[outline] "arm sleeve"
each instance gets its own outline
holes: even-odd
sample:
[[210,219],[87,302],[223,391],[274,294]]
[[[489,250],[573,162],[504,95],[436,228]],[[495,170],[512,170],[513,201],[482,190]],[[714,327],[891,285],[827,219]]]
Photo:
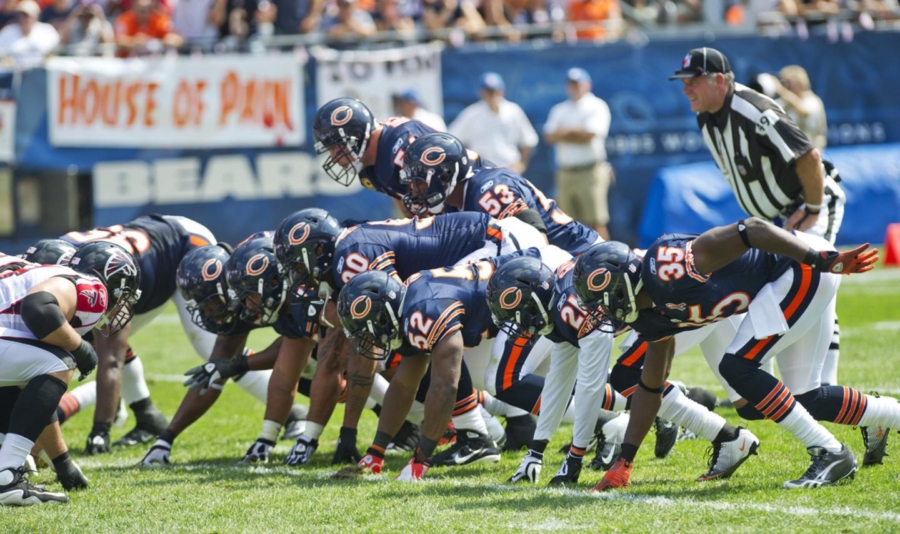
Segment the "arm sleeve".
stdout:
[[67,322],[59,306],[58,301],[54,295],[46,291],[40,291],[28,295],[23,299],[20,309],[22,320],[36,338],[43,339]]

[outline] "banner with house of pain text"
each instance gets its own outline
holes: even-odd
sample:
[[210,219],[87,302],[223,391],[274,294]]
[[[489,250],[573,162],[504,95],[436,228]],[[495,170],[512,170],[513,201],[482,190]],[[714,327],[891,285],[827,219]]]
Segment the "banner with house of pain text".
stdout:
[[165,57],[133,59],[89,58],[55,58],[48,61],[47,121],[51,146],[63,147],[205,148],[295,146],[304,143],[306,133],[301,68],[293,54],[260,57],[238,56]]

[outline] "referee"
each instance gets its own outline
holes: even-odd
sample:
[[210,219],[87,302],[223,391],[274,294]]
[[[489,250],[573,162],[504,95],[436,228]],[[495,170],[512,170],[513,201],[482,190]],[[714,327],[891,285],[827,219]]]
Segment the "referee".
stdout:
[[[783,220],[785,229],[807,232],[824,238],[833,244],[841,225],[844,211],[845,196],[838,184],[840,177],[830,162],[824,162],[819,151],[776,102],[752,89],[736,83],[727,58],[717,50],[706,47],[690,50],[684,57],[680,68],[669,80],[680,79],[684,85],[682,93],[689,99],[706,143],[717,165],[729,183],[745,213],[770,221]],[[836,318],[834,332],[821,377],[822,385],[837,384],[837,369],[839,350],[839,332]]]

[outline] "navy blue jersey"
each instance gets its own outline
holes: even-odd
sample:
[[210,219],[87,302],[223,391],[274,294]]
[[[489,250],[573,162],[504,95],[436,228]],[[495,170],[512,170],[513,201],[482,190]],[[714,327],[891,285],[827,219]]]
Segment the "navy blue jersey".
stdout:
[[462,333],[464,346],[475,347],[484,339],[496,335],[497,329],[493,322],[489,308],[486,303],[486,286],[495,269],[511,259],[524,256],[540,257],[538,249],[532,248],[464,265],[434,269],[414,274],[407,282],[408,287],[402,304],[403,332],[404,341],[423,352],[430,352],[444,338],[458,330]]
[[699,273],[694,266],[691,245],[697,235],[667,234],[656,240],[647,251],[642,263],[641,278],[643,282],[643,289],[653,301],[655,307],[640,311],[637,320],[629,325],[646,341],[657,341],[682,331],[696,329],[746,311],[751,301],[766,284],[778,278],[796,262],[788,258],[754,249],[749,250],[730,264],[710,274]]
[[359,174],[361,184],[367,188],[398,199],[402,198],[408,187],[401,185],[399,172],[402,169],[406,148],[418,137],[437,131],[418,121],[400,117],[393,117],[382,121],[383,129],[378,142],[376,159],[375,164],[364,168]]
[[594,230],[574,220],[558,208],[554,200],[546,198],[541,191],[523,177],[506,168],[490,167],[474,168],[474,175],[464,183],[463,211],[483,212],[497,219],[503,219],[514,215],[525,208],[535,209],[540,215],[547,230],[547,237],[550,243],[574,255],[580,254],[596,242],[599,236]]
[[574,346],[579,347],[579,340],[593,332],[597,324],[579,304],[577,295],[574,288],[574,270],[575,260],[564,263],[556,270],[556,280],[554,289],[555,299],[552,311],[552,318],[555,328],[546,337],[555,343],[567,342]]
[[141,295],[135,306],[135,314],[144,314],[161,306],[172,297],[176,289],[176,270],[183,256],[194,248],[212,244],[206,237],[187,231],[173,218],[153,214],[140,217],[128,223],[105,228],[98,228],[85,232],[70,232],[60,238],[79,246],[87,242],[100,241],[108,241],[121,246],[131,252],[139,266],[141,273],[140,287]]
[[395,273],[403,280],[420,271],[454,264],[469,254],[483,247],[488,243],[496,243],[498,247],[502,239],[502,231],[492,223],[491,216],[479,213],[455,213],[420,219],[399,219],[365,223],[347,229],[343,232],[336,245],[333,263],[333,273],[335,282],[340,288],[357,274],[369,270],[382,270]]

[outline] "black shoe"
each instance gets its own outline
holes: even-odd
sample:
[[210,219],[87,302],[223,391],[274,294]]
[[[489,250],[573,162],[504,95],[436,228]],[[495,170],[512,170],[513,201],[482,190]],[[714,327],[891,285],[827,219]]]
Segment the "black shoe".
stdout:
[[568,455],[554,477],[549,481],[548,486],[555,486],[576,485],[578,481],[582,468],[583,462],[581,458],[575,458],[570,455]]
[[137,421],[136,426],[123,437],[113,443],[113,446],[129,447],[139,444],[146,444],[156,439],[167,428],[168,422],[166,418],[158,408],[151,404],[149,407],[139,411],[135,411],[135,417]]
[[26,506],[38,504],[59,503],[67,503],[69,500],[65,493],[56,493],[46,491],[43,486],[37,486],[30,483],[25,476],[24,468],[13,469],[9,468],[3,471],[8,471],[12,473],[13,477],[12,481],[8,484],[4,485],[0,485],[0,505]]
[[432,466],[454,466],[480,462],[496,462],[500,460],[501,452],[490,437],[470,429],[457,429],[456,442],[449,448],[436,455],[432,459]]
[[858,467],[854,456],[847,446],[842,444],[842,450],[836,453],[831,453],[820,447],[811,447],[807,449],[812,459],[812,463],[808,469],[799,479],[786,481],[783,486],[788,489],[813,488],[836,483],[846,478],[853,478]]
[[687,390],[686,397],[704,407],[713,412],[719,401],[715,394],[701,387],[692,387]]
[[665,458],[673,449],[678,437],[679,431],[678,426],[671,422],[658,417],[655,420],[654,425],[656,432],[655,456],[658,458]]
[[536,429],[536,424],[533,418],[530,414],[520,416],[507,418],[506,431],[506,441],[502,448],[503,451],[517,450],[528,447],[532,440]]
[[419,426],[408,421],[404,421],[400,429],[386,448],[386,452],[398,452],[407,453],[414,452],[419,442],[421,432]]
[[865,467],[883,463],[883,458],[888,455],[886,448],[890,429],[879,426],[860,427],[866,449],[862,465]]

